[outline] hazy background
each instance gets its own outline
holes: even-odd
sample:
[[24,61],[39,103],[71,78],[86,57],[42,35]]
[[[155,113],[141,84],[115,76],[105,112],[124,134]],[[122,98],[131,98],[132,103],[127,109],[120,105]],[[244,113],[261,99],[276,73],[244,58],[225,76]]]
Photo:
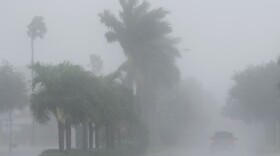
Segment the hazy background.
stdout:
[[[220,0],[149,0],[153,7],[163,6],[172,12],[168,18],[174,29],[174,35],[183,38],[179,47],[182,51],[182,58],[178,61],[183,77],[191,76],[197,79],[204,85],[206,89],[214,93],[220,104],[224,104],[224,99],[231,82],[230,78],[234,71],[240,70],[251,64],[256,64],[263,63],[276,59],[279,54],[280,44],[280,22],[279,18],[280,10],[280,0],[234,0],[230,1]],[[105,9],[108,9],[117,11],[119,6],[118,0],[49,0],[45,1],[41,0],[0,0],[0,8],[1,12],[0,17],[1,22],[0,31],[0,60],[4,59],[8,61],[12,64],[19,67],[26,66],[30,61],[30,41],[26,33],[27,26],[35,15],[39,15],[44,16],[48,31],[43,41],[35,40],[35,59],[44,62],[58,63],[66,59],[72,62],[80,64],[88,67],[90,54],[97,54],[101,56],[104,61],[104,66],[105,72],[113,71],[124,59],[121,49],[118,44],[107,44],[104,35],[106,29],[99,21],[98,13]],[[182,49],[190,49],[186,52]]]

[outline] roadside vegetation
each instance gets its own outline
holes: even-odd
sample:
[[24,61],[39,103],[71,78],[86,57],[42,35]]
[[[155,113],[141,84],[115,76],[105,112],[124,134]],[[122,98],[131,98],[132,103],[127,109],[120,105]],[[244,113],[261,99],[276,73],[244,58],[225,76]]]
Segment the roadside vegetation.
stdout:
[[[27,34],[31,41],[31,63],[28,67],[32,75],[29,84],[25,82],[21,74],[14,71],[12,66],[4,63],[0,69],[0,112],[11,111],[29,106],[34,120],[32,130],[32,143],[36,145],[34,133],[36,131],[35,122],[45,126],[51,121],[55,121],[57,125],[57,141],[58,149],[48,149],[41,153],[40,156],[131,156],[142,155],[154,149],[170,148],[182,143],[185,137],[191,138],[196,136],[206,129],[209,119],[205,110],[215,102],[210,94],[194,79],[182,79],[176,61],[180,56],[180,51],[177,47],[180,39],[172,36],[172,26],[165,18],[170,12],[162,8],[152,8],[149,2],[135,0],[119,0],[121,8],[118,16],[107,10],[99,14],[101,24],[105,25],[108,30],[105,37],[109,43],[116,42],[122,47],[126,59],[114,72],[104,74],[102,70],[103,62],[100,57],[94,54],[90,56],[91,70],[87,70],[80,65],[67,61],[56,64],[37,62],[34,58],[34,42],[36,38],[43,38],[48,30],[42,16],[36,16],[28,26]],[[188,140],[187,144],[193,144],[192,140]],[[76,143],[72,142],[74,133]],[[29,90],[24,87],[31,86]]]

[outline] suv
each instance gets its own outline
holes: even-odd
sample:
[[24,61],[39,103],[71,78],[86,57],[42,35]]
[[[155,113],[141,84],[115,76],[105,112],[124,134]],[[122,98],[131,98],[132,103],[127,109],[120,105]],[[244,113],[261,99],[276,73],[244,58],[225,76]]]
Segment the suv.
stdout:
[[233,151],[235,147],[235,143],[237,139],[238,138],[234,137],[233,133],[226,131],[217,131],[219,132],[215,132],[213,136],[211,138],[212,141],[211,146],[211,150],[212,152],[221,151]]

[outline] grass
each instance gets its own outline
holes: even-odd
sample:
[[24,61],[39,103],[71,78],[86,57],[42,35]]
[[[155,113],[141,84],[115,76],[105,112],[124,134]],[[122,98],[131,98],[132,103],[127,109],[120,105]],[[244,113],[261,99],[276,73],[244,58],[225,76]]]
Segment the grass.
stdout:
[[68,150],[62,152],[58,150],[53,149],[49,149],[42,152],[39,156],[139,156],[133,151],[128,149],[124,149],[118,148],[116,149],[108,150],[108,149],[90,150],[80,150],[76,149]]

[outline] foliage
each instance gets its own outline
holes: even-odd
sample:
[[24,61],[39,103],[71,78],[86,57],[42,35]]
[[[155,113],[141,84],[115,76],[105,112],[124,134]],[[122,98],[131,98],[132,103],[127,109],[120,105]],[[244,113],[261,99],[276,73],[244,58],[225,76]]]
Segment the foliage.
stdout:
[[43,20],[45,19],[41,16],[35,16],[32,20],[30,24],[27,27],[28,29],[27,33],[29,37],[33,40],[35,40],[37,37],[42,38],[44,37],[44,35],[47,31],[47,29]]
[[[73,126],[77,126],[83,124],[91,124],[93,123],[110,129],[110,133],[113,134],[118,130],[123,127],[129,128],[138,118],[138,113],[134,104],[134,96],[131,91],[122,85],[117,79],[119,75],[118,73],[113,73],[107,76],[94,76],[90,73],[85,71],[82,67],[66,62],[65,62],[55,65],[37,63],[30,67],[33,69],[36,75],[33,80],[33,87],[35,91],[32,95],[31,100],[31,104],[30,106],[33,114],[40,123],[44,123],[50,120],[50,114],[53,114],[56,118],[57,122],[63,124],[69,123]],[[62,130],[59,141],[63,141],[63,134],[64,128],[59,126],[59,130]],[[63,150],[64,143],[60,143],[61,150]]]
[[152,9],[149,3],[145,1],[141,2],[137,0],[120,0],[121,8],[119,12],[119,18],[106,9],[100,16],[101,23],[108,27],[108,32],[104,35],[109,43],[113,42],[117,42],[120,44],[127,59],[120,67],[119,70],[126,73],[124,85],[132,89],[136,87],[137,102],[141,111],[141,116],[148,126],[151,138],[151,142],[157,140],[158,132],[156,124],[158,123],[157,118],[156,102],[157,102],[156,95],[159,88],[164,87],[169,88],[180,80],[180,73],[175,62],[180,55],[179,51],[176,46],[180,39],[169,36],[172,31],[170,24],[165,20],[169,12],[162,8]]
[[86,119],[88,116],[86,111],[89,106],[89,102],[87,100],[90,95],[91,76],[78,65],[73,65],[68,62],[64,62],[58,65],[46,65],[38,63],[31,67],[36,74],[33,81],[33,87],[35,88],[35,92],[32,94],[31,103],[30,107],[34,115],[39,122],[43,123],[49,120],[49,112],[53,113],[57,120],[64,123],[66,119],[67,120],[71,120],[73,124],[77,124]]
[[64,62],[57,65],[48,65],[37,63],[30,67],[36,74],[33,80],[32,85],[34,90],[35,90],[32,94],[30,107],[34,117],[41,123],[45,123],[50,120],[50,113],[56,118],[58,124],[59,150],[64,151],[64,131],[66,131],[66,149],[71,148],[71,126],[75,126],[84,122],[88,120],[89,116],[89,110],[91,103],[90,99],[93,95],[91,88],[93,83],[92,77],[90,73],[85,71],[81,66],[75,65],[68,62]]
[[121,131],[121,129],[125,128],[126,132],[125,136],[122,140],[123,144],[130,142],[130,149],[138,149],[142,151],[145,151],[147,143],[146,139],[147,133],[144,125],[141,125],[141,121],[139,119],[140,115],[135,104],[135,98],[131,90],[127,88],[119,81],[116,80],[120,78],[118,73],[113,73],[106,76],[102,76],[96,77],[97,83],[96,81],[97,87],[97,102],[95,106],[96,107],[92,107],[92,113],[89,115],[93,115],[91,119],[95,123],[101,126],[109,127],[111,133],[117,133],[113,131]]
[[124,120],[128,121],[133,119],[136,112],[134,104],[134,96],[130,90],[126,88],[121,84],[113,79],[109,78],[111,76],[103,77],[102,76],[97,78],[98,83],[99,87],[98,94],[98,98],[100,99],[99,104],[99,108],[96,109],[100,112],[100,117],[103,123],[114,123],[118,121]]
[[101,75],[101,72],[103,68],[103,62],[100,57],[100,56],[93,54],[91,55],[90,56],[90,61],[93,75],[98,76],[96,75]]
[[[168,35],[173,31],[170,25],[165,19],[166,15],[170,13],[162,8],[150,9],[150,4],[145,1],[141,3],[137,0],[121,0],[120,2],[122,9],[119,14],[120,19],[107,10],[100,14],[101,22],[106,25],[109,29],[105,36],[109,42],[119,42],[123,49],[124,53],[127,58],[127,64],[129,64],[129,68],[126,72],[133,72],[134,79],[141,79],[146,81],[150,81],[154,84],[163,85],[173,84],[179,80],[179,72],[175,64],[175,58],[179,56],[179,52],[175,45],[179,42],[178,38],[173,38]],[[136,81],[137,85],[140,83]]]
[[0,66],[0,111],[5,111],[12,110],[18,108],[18,109],[22,108],[27,105],[27,94],[26,85],[22,74],[14,69],[13,66],[6,62],[3,62],[2,66]]
[[269,63],[264,65],[254,66],[249,66],[246,70],[236,73],[233,77],[234,82],[235,82],[234,86],[230,89],[228,102],[225,108],[224,107],[225,113],[229,117],[242,120],[246,122],[262,122],[278,120],[280,116],[279,111],[280,107],[279,102],[279,97],[280,93],[278,88],[280,77],[280,68],[278,64],[274,62]]

